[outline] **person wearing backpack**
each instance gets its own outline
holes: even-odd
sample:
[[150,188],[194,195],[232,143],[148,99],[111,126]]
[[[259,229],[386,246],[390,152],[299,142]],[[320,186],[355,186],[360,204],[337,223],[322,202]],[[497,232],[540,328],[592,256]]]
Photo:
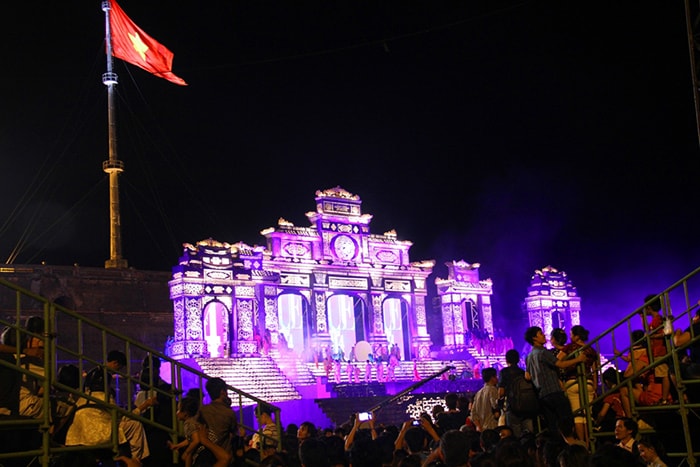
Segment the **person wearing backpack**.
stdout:
[[538,416],[539,408],[536,392],[532,383],[525,379],[525,371],[519,367],[520,355],[516,349],[509,349],[505,355],[507,366],[500,371],[498,386],[498,394],[500,402],[505,411],[506,425],[511,427],[515,437],[519,439],[525,433],[534,433],[534,419]]

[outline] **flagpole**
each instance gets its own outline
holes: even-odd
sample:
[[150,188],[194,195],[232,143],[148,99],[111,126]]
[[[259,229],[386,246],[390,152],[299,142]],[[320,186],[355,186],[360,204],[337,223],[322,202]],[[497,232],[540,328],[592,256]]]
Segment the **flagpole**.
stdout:
[[124,170],[124,163],[118,159],[115,109],[114,102],[114,88],[118,81],[118,76],[113,71],[112,41],[110,25],[110,16],[111,4],[110,0],[103,0],[101,7],[105,14],[105,32],[107,64],[107,71],[102,76],[102,82],[107,86],[108,104],[108,124],[109,158],[102,164],[104,172],[108,174],[109,180],[110,226],[110,259],[105,261],[105,269],[128,268],[127,259],[122,258],[121,231],[119,196],[119,176]]

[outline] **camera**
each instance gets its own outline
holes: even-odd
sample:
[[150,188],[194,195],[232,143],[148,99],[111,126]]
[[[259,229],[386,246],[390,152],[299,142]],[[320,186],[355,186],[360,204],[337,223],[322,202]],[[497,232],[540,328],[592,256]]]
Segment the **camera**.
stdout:
[[420,420],[413,420],[412,423],[413,426],[419,426],[421,425]]
[[368,421],[372,419],[372,413],[370,412],[362,412],[358,414],[358,420],[361,421]]

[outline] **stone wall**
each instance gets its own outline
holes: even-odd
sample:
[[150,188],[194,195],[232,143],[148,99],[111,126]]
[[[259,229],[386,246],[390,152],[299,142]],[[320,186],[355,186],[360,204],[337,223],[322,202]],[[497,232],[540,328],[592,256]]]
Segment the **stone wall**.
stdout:
[[[71,266],[27,265],[13,265],[0,268],[0,277],[31,292],[77,312],[81,315],[156,350],[163,351],[167,337],[173,334],[172,305],[169,296],[168,282],[171,278],[171,271],[140,271],[133,269],[108,269]],[[0,287],[0,317],[4,320],[13,321],[16,311],[16,294],[8,287]],[[21,304],[22,317],[43,312],[39,304],[23,298]],[[100,356],[99,336],[86,342],[86,352]],[[59,339],[71,340],[71,336],[62,335]],[[58,322],[59,331],[64,323]]]

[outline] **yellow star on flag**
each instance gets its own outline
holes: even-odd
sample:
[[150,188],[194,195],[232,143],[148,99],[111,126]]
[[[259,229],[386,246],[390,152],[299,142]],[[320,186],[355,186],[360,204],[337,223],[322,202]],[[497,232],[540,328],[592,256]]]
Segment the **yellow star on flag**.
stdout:
[[111,11],[109,15],[110,28],[113,33],[111,42],[112,46],[112,55],[176,84],[186,86],[186,81],[172,73],[173,53],[138,27],[124,12],[119,6],[115,0],[107,0],[111,5]]
[[136,33],[129,33],[128,35],[134,49],[138,53],[139,53],[143,61],[146,61],[146,53],[149,49],[147,45],[143,42],[140,36]]

